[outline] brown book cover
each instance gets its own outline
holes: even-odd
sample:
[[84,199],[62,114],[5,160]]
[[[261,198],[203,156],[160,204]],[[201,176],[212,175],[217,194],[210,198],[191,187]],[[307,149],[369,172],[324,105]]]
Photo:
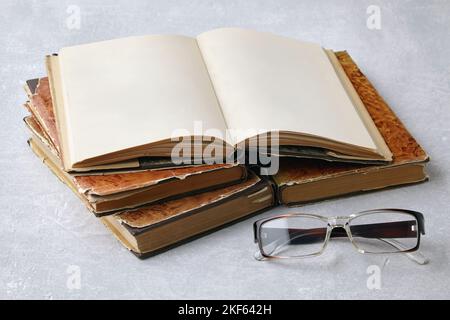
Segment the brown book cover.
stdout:
[[104,223],[127,248],[141,258],[145,258],[215,230],[272,207],[275,203],[274,190],[270,182],[250,173],[248,178],[245,182],[224,188],[157,204],[151,205],[101,218]]
[[57,131],[49,85],[48,78],[43,78],[41,79],[32,79],[26,81],[25,90],[27,93],[29,101],[26,105],[30,112],[34,117],[48,138],[51,145],[59,155],[60,151],[60,145]]
[[347,52],[335,52],[336,56],[348,77],[387,144],[393,155],[393,163],[386,165],[377,165],[371,166],[356,164],[348,164],[319,160],[284,158],[280,159],[280,170],[273,178],[278,188],[278,197],[280,202],[287,205],[292,205],[334,197],[348,194],[425,181],[427,176],[424,170],[424,165],[429,159],[427,154],[405,127],[354,62]]
[[76,176],[66,172],[62,169],[61,164],[55,161],[48,149],[34,137],[29,140],[29,145],[34,152],[52,171],[56,176],[73,190],[96,216],[111,214],[119,210],[141,206],[145,204],[181,197],[191,194],[235,184],[246,179],[247,172],[244,166],[235,164],[222,164],[195,166],[192,167],[119,173],[100,175],[88,175]]

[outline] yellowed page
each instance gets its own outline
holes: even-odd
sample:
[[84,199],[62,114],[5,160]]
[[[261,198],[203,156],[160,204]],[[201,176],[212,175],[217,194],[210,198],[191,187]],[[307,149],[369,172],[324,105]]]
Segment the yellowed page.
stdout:
[[335,69],[335,71],[352,102],[360,117],[364,123],[372,138],[377,145],[379,153],[383,155],[385,159],[391,161],[393,156],[383,137],[376,126],[364,104],[350,80],[347,76],[342,66],[339,62],[335,54],[332,50],[326,50],[327,56],[329,57],[330,61]]
[[[234,129],[261,129],[300,132],[372,149],[377,149],[376,145],[350,100],[324,50],[318,45],[261,32],[235,28],[223,28],[204,33],[198,36],[197,40],[229,128]],[[238,141],[248,138],[244,131],[234,137]]]
[[63,113],[68,137],[67,141],[71,164],[100,155],[170,138],[174,129],[185,129],[193,133],[194,120],[203,120],[203,129],[214,128],[225,131],[226,125],[200,52],[196,40],[190,37],[166,35],[155,35],[126,38],[64,48],[59,52],[59,63],[63,93]]

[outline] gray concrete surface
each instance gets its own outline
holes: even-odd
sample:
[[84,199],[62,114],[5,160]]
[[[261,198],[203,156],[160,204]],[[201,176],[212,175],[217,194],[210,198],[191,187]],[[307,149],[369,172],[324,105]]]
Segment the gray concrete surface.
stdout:
[[[450,297],[449,241],[450,235],[449,182],[450,102],[450,1],[383,1],[379,0],[287,1],[139,1],[131,0],[110,2],[97,0],[30,1],[2,0],[0,4],[0,102],[2,109],[0,120],[0,298],[42,298],[47,299],[72,298],[240,298],[295,299],[316,298],[421,299]],[[429,167],[430,183],[319,203],[292,210],[323,214],[348,213],[375,207],[405,207],[423,211],[426,216],[427,235],[423,239],[422,251],[432,260],[428,266],[418,266],[402,255],[370,256],[358,254],[349,243],[331,243],[323,256],[312,259],[280,263],[258,262],[253,259],[252,224],[253,218],[145,261],[140,261],[124,249],[101,224],[83,206],[78,199],[39,162],[26,145],[27,133],[22,122],[25,112],[21,106],[25,99],[22,87],[25,79],[45,75],[43,56],[64,46],[131,35],[166,33],[193,35],[221,26],[245,27],[317,42],[329,48],[348,50],[366,74],[431,156]],[[381,16],[381,29],[370,30],[366,24],[369,15],[365,12],[369,5],[379,5]],[[379,290],[369,285],[374,278],[367,271],[379,268],[381,280]],[[76,8],[80,9],[80,26],[72,18]],[[288,209],[280,208],[263,215],[268,216]],[[80,277],[79,287],[74,278],[78,273]]]

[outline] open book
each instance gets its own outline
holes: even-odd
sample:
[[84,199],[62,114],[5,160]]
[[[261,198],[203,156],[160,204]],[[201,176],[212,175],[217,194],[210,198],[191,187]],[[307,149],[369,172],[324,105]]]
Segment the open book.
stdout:
[[149,156],[170,157],[174,148],[179,142],[176,137],[198,137],[198,121],[202,121],[200,135],[208,139],[200,139],[201,148],[192,148],[201,154],[212,140],[233,148],[249,145],[265,132],[278,133],[279,154],[297,156],[320,153],[330,159],[353,161],[392,161],[392,155],[352,85],[333,54],[319,45],[255,31],[233,28],[225,28],[204,33],[195,38],[173,35],[156,35],[132,37],[64,48],[56,55],[46,57],[65,170],[101,165],[128,163],[133,159]]

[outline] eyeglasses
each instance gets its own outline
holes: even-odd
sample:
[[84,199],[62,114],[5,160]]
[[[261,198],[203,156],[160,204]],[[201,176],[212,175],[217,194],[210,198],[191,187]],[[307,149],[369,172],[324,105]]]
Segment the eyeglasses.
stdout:
[[292,258],[302,258],[320,255],[325,250],[330,238],[337,238],[348,237],[355,248],[361,253],[381,254],[392,253],[405,253],[411,259],[419,264],[425,264],[429,262],[418,250],[420,243],[420,237],[425,234],[423,214],[415,211],[399,209],[378,209],[365,211],[347,216],[326,217],[312,214],[287,214],[259,220],[254,223],[254,239],[260,250],[254,255],[258,260]]

